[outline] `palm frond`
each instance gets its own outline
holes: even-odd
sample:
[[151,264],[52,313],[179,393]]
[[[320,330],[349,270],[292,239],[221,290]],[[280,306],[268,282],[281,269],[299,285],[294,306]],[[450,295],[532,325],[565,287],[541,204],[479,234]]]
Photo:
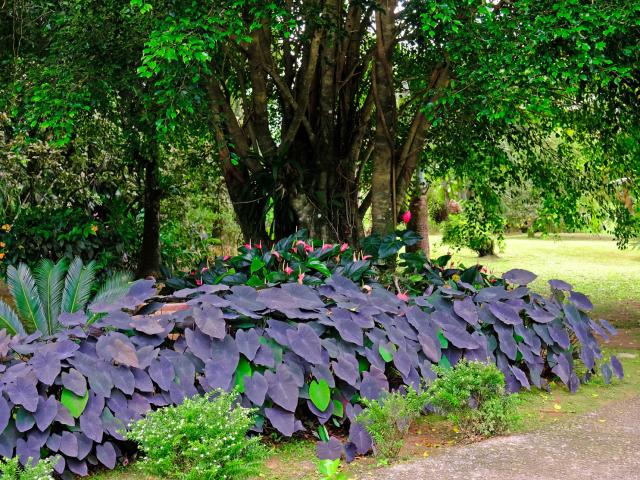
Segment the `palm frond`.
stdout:
[[20,334],[24,334],[25,332],[24,328],[17,315],[14,311],[9,305],[4,302],[0,300],[0,329],[6,329],[9,334],[13,335]]
[[44,334],[50,334],[36,286],[33,277],[29,268],[26,264],[20,263],[17,269],[10,265],[7,270],[7,282],[15,303],[17,312],[23,323],[30,327],[35,328]]
[[72,262],[67,272],[62,300],[62,311],[72,313],[84,309],[90,297],[92,285],[95,279],[96,269],[95,262],[92,261],[85,266],[80,258],[76,257]]
[[55,264],[50,259],[42,259],[35,270],[35,277],[36,283],[48,328],[50,332],[54,332],[57,327],[61,304],[64,285],[64,276],[66,268],[66,263],[63,258]]
[[116,272],[109,275],[98,290],[89,307],[90,310],[92,304],[103,303],[109,303],[125,296],[128,292],[133,279],[131,274],[128,272]]

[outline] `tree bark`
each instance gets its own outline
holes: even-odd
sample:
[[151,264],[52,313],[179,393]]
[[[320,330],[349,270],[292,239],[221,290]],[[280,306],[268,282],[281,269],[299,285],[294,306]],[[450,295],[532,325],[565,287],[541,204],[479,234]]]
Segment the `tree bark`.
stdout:
[[410,248],[410,251],[415,251],[422,250],[428,259],[430,256],[429,224],[428,199],[429,184],[425,180],[423,172],[419,170],[418,175],[418,186],[410,204],[410,209],[412,216],[408,228],[419,234],[422,238],[418,244]]
[[156,145],[154,142],[152,147],[143,160],[145,167],[144,214],[143,235],[141,248],[139,256],[138,268],[136,276],[141,279],[150,276],[158,278],[160,274],[160,264],[161,260],[160,247],[160,208],[162,193],[159,183],[160,174],[159,165],[159,153]]
[[394,157],[395,143],[396,102],[393,82],[392,61],[392,54],[395,37],[395,16],[394,12],[397,4],[397,0],[384,0],[376,12],[376,36],[375,65],[372,83],[372,88],[376,109],[376,122],[371,184],[372,198],[372,233],[384,235],[394,230],[397,219],[395,201],[395,161]]

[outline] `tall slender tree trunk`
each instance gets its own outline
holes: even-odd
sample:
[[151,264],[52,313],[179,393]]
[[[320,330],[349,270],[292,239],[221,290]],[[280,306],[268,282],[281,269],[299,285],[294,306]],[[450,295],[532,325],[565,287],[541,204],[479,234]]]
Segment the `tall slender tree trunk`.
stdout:
[[395,40],[395,16],[394,12],[397,4],[397,0],[384,0],[376,12],[376,40],[374,73],[372,81],[372,87],[376,110],[376,123],[372,169],[371,189],[372,193],[372,233],[377,233],[383,235],[393,230],[397,221],[396,215],[395,174],[395,161],[394,157],[395,145],[396,100],[393,81],[392,62],[393,45]]
[[408,227],[418,233],[422,238],[420,242],[411,249],[414,251],[422,250],[428,259],[430,255],[429,224],[428,195],[429,185],[424,178],[424,174],[421,169],[418,173],[418,186],[412,199],[410,206],[412,217]]
[[162,194],[159,182],[160,173],[159,168],[159,152],[155,143],[145,157],[144,219],[142,244],[139,257],[138,266],[137,277],[141,278],[151,276],[158,278],[160,271],[160,206]]

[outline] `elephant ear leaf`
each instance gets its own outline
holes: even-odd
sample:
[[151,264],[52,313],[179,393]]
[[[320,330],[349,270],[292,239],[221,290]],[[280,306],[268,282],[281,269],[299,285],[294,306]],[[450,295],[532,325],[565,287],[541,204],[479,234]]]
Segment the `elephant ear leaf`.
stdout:
[[25,333],[23,326],[20,321],[18,317],[11,307],[4,302],[0,300],[0,330],[5,329],[8,333],[12,335],[21,334]]
[[35,275],[36,283],[43,309],[49,332],[54,332],[57,325],[61,307],[62,296],[64,285],[64,276],[66,268],[66,263],[64,259],[59,260],[55,265],[50,259],[42,259],[36,268]]
[[84,309],[89,299],[96,272],[96,266],[94,261],[85,266],[80,258],[76,257],[72,262],[67,272],[62,300],[62,311],[72,313]]
[[32,326],[44,334],[50,334],[36,286],[34,279],[29,268],[26,264],[20,263],[17,268],[9,266],[7,270],[7,281],[15,303],[18,314],[26,324]]

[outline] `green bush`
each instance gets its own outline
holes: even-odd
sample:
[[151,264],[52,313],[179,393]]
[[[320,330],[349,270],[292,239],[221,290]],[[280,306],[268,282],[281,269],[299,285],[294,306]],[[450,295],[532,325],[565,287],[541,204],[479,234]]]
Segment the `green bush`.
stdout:
[[442,242],[456,249],[466,247],[478,253],[480,257],[494,254],[497,247],[503,242],[505,225],[505,221],[497,208],[485,205],[480,200],[469,200],[464,203],[461,213],[454,215],[450,215],[443,228]]
[[144,470],[151,474],[164,478],[191,480],[246,479],[259,473],[266,450],[258,437],[247,437],[248,430],[254,425],[254,410],[237,405],[237,392],[227,393],[219,389],[202,396],[195,396],[184,401],[181,405],[166,407],[150,413],[143,419],[133,424],[126,434],[127,439],[137,442],[146,457],[141,462]]
[[418,392],[410,387],[405,395],[398,391],[389,394],[378,400],[363,399],[364,409],[355,419],[364,426],[373,439],[374,454],[383,458],[393,458],[397,457],[403,444],[404,438],[414,420],[419,417],[428,400],[428,394],[425,390]]
[[430,403],[438,410],[445,414],[462,430],[468,434],[490,436],[505,433],[519,421],[515,409],[517,402],[517,396],[505,394],[505,377],[495,365],[476,362],[460,361],[453,369],[436,368],[439,376],[431,385],[428,391]]
[[53,480],[52,472],[54,464],[58,461],[58,457],[51,457],[40,461],[34,467],[29,461],[25,466],[21,466],[17,457],[10,459],[6,459],[0,458],[0,478],[3,480]]

